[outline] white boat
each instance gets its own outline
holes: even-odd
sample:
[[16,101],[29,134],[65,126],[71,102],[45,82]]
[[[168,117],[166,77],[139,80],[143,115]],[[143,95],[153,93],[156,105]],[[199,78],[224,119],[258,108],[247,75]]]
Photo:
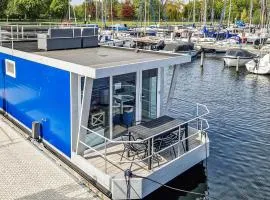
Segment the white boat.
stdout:
[[226,66],[233,67],[240,66],[238,67],[245,66],[246,63],[252,60],[255,56],[255,55],[245,50],[241,49],[234,48],[236,49],[228,49],[224,57],[224,62]]
[[246,66],[247,70],[251,73],[264,75],[262,74],[270,74],[270,55],[268,54],[263,57],[257,60],[255,59],[247,63]]

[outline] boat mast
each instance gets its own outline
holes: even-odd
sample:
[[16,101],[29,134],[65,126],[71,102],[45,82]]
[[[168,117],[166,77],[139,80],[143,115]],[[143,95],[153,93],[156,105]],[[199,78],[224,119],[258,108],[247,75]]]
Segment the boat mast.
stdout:
[[212,4],[211,17],[211,23],[213,26],[214,18],[214,6],[215,0],[212,0]]
[[145,0],[145,4],[144,15],[145,13],[144,18],[144,33],[146,33],[146,29],[147,17],[147,0]]
[[251,28],[252,20],[252,16],[253,4],[253,0],[250,0],[250,8],[249,21],[249,30]]
[[160,3],[159,1],[159,24],[160,26],[161,14],[161,4],[162,0],[161,1]]
[[68,19],[70,22],[71,18],[71,8],[70,1],[72,0],[69,0],[68,3]]
[[104,22],[106,28],[107,16],[107,0],[105,0],[105,4],[104,13]]
[[206,26],[207,16],[207,0],[204,0],[204,26]]
[[113,0],[111,0],[111,23],[113,26]]
[[96,14],[96,23],[98,23],[98,1],[96,0],[96,4],[95,8]]
[[195,25],[196,19],[196,14],[195,16],[196,9],[195,11],[196,5],[196,4],[195,0],[193,0],[193,22]]
[[84,3],[85,10],[84,11],[84,15],[85,19],[84,20],[86,25],[87,17],[87,0],[85,0]]
[[101,14],[102,24],[102,28],[104,25],[104,19],[103,6],[103,0],[101,0]]
[[228,23],[227,25],[229,28],[230,24],[230,20],[231,14],[232,4],[231,0],[230,1],[229,11],[228,18]]

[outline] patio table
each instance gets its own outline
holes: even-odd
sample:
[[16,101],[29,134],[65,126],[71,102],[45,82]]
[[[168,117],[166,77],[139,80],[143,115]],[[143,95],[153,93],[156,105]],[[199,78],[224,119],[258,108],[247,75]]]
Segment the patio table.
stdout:
[[[152,153],[152,145],[155,136],[162,135],[161,133],[165,134],[174,130],[178,128],[181,123],[183,123],[183,121],[179,119],[175,119],[171,117],[165,115],[150,121],[142,123],[138,125],[133,126],[128,129],[129,134],[133,133],[142,139],[146,139],[149,138],[148,143],[148,156],[153,154]],[[185,128],[185,137],[188,137],[188,124],[183,124],[185,125],[181,126]],[[151,156],[148,160],[148,169],[151,170],[152,166],[152,158]],[[188,144],[185,146],[188,147]]]

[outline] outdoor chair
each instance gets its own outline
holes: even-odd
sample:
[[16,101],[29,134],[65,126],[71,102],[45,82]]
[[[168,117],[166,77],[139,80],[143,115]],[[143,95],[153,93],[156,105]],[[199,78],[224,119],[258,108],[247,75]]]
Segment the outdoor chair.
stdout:
[[[120,161],[122,161],[125,152],[126,154],[127,152],[128,157],[131,153],[132,155],[132,161],[134,161],[136,156],[140,159],[140,154],[142,154],[142,157],[141,158],[145,158],[147,154],[147,143],[143,142],[140,143],[123,143],[124,147],[124,149],[122,153]],[[135,137],[133,135],[129,134],[125,134],[121,136],[122,141],[139,141],[142,139],[135,139]],[[130,166],[130,170],[132,168],[133,162],[132,162]]]
[[[179,143],[179,129],[177,129],[166,133],[159,137],[154,140],[154,147],[156,152],[160,151],[165,148],[177,143],[178,141]],[[176,158],[176,153],[175,148],[173,145],[170,149],[170,154],[173,158],[173,153],[175,158]],[[181,141],[185,132],[184,130],[181,130],[180,137],[180,139]],[[185,152],[185,147],[182,141],[182,145]]]

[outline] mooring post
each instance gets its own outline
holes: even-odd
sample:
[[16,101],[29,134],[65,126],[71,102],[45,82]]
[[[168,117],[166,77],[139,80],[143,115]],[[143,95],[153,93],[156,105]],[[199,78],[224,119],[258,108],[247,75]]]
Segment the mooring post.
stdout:
[[203,69],[204,61],[204,55],[205,57],[204,49],[202,49],[201,56],[201,61],[200,65]]
[[16,32],[17,30],[17,36],[16,34],[17,38],[17,42],[19,39],[19,25],[17,23],[16,30],[17,28]]
[[21,30],[21,38],[24,39],[24,27],[22,25]]
[[240,58],[241,57],[237,56],[237,63],[236,68],[236,72],[239,72],[239,64]]
[[171,41],[174,41],[174,32],[171,32]]

